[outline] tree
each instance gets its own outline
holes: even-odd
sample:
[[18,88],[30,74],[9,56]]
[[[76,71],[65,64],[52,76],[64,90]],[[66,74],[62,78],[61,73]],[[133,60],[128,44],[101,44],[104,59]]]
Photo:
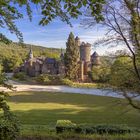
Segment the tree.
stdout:
[[22,59],[17,55],[14,56],[6,57],[3,61],[4,72],[13,72],[13,70],[14,70],[22,64]]
[[[15,21],[20,19],[23,18],[23,13],[20,12],[19,9],[20,8],[26,7],[26,9],[29,19],[32,20],[32,5],[37,5],[41,12],[41,14],[40,12],[42,18],[39,24],[44,26],[45,25],[49,24],[54,19],[57,17],[58,17],[63,21],[71,25],[70,20],[70,18],[78,18],[79,15],[81,15],[83,10],[86,9],[91,9],[93,15],[97,21],[98,22],[102,20],[103,18],[101,14],[102,7],[105,1],[106,0],[99,0],[101,1],[96,0],[92,1],[82,0],[73,0],[71,1],[65,0],[23,0],[1,0],[0,3],[0,17],[1,15],[0,24],[0,28],[8,28],[8,30],[12,33],[16,34],[17,38],[22,42],[23,41],[23,37],[21,32],[18,29],[15,23]],[[7,42],[8,39],[1,33],[0,34],[0,40],[3,41]]]
[[99,65],[101,66],[93,66],[92,69],[91,73],[91,77],[93,81],[98,82],[107,83],[109,81],[110,75],[110,67],[108,67],[104,65]]
[[[2,91],[0,91],[0,112],[1,110],[3,114],[0,115],[0,136],[1,140],[15,140],[19,134],[19,123],[16,116],[12,114],[8,105],[7,104],[6,99],[8,95],[6,92]],[[0,71],[0,85],[11,90],[13,90],[13,87],[11,86],[12,85],[6,84],[7,79],[8,80],[5,75],[5,74]]]
[[[137,85],[139,88],[140,84],[140,37],[140,1],[138,0],[107,0],[107,2],[102,11],[102,13],[104,17],[104,21],[102,21],[101,20],[100,25],[108,29],[108,32],[106,33],[106,37],[96,42],[95,45],[108,45],[112,46],[123,45],[129,50],[130,54],[131,62],[133,67],[131,67],[131,75],[132,75],[138,80],[135,80],[139,83]],[[95,24],[95,19],[92,15],[90,11],[88,11],[86,15],[87,15],[87,17],[84,21],[83,25],[90,27],[94,26]],[[133,101],[133,96],[129,96],[128,92],[127,92],[124,90],[122,90],[123,95],[127,98],[129,102],[134,108],[139,109],[140,109],[140,106],[135,105],[135,101]],[[138,92],[134,94],[134,96],[140,96],[140,91],[138,91]]]
[[128,91],[128,92],[130,91],[135,92],[133,91],[138,92],[140,89],[140,87],[138,85],[139,83],[137,78],[136,78],[134,73],[132,73],[132,69],[133,65],[131,59],[129,57],[123,56],[120,57],[118,56],[111,67],[111,76],[110,81],[111,85],[112,85],[120,89],[121,90]]
[[66,44],[66,51],[64,59],[66,70],[66,77],[71,80],[73,80],[77,79],[78,75],[78,71],[79,67],[78,63],[79,59],[79,48],[76,42],[75,43],[75,39],[73,34],[72,31],[69,35],[68,40]]

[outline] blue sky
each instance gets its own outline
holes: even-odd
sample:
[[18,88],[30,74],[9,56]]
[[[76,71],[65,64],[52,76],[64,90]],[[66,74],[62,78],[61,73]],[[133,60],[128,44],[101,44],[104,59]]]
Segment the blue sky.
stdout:
[[[66,43],[68,36],[70,32],[73,32],[75,36],[80,36],[78,37],[82,40],[80,41],[88,42],[92,44],[97,40],[103,37],[105,33],[105,30],[96,26],[96,27],[88,29],[83,28],[80,24],[81,20],[80,19],[76,20],[71,20],[73,27],[71,27],[57,18],[48,25],[43,27],[38,25],[39,21],[41,18],[40,13],[38,9],[34,7],[33,16],[32,22],[29,21],[28,16],[25,14],[24,18],[17,21],[16,20],[16,24],[21,32],[23,33],[24,41],[25,43],[43,46],[47,47],[58,48],[66,48]],[[15,35],[10,33],[7,29],[3,29],[2,31],[6,36],[12,40],[17,42],[18,40]],[[96,51],[100,54],[105,54],[103,53],[108,52],[108,49],[105,47],[95,48],[93,45],[92,47],[92,52],[95,51]],[[20,10],[24,13],[25,13],[25,9]],[[113,51],[115,49],[111,48],[113,49],[109,51]]]

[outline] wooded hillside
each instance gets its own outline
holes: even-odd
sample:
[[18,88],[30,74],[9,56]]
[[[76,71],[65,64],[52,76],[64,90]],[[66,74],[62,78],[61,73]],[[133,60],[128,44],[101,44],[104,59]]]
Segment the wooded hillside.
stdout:
[[26,59],[29,52],[31,45],[32,47],[32,49],[35,57],[43,56],[46,57],[50,57],[58,59],[60,55],[60,49],[52,48],[48,48],[40,46],[38,46],[27,44],[20,45],[19,43],[15,43],[5,44],[1,42],[0,43],[0,65],[4,68],[2,69],[6,72],[9,72],[13,70],[16,67],[23,63],[25,59]]

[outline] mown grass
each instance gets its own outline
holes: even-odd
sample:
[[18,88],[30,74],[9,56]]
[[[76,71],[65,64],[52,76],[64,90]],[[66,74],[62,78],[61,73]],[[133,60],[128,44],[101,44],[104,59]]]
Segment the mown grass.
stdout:
[[[66,93],[60,93],[38,92],[19,92],[17,93],[10,93],[11,97],[9,99],[9,104],[11,108],[11,109],[18,117],[22,125],[29,126],[35,126],[37,125],[42,126],[54,127],[56,123],[57,120],[70,120],[78,124],[80,123],[93,124],[125,124],[129,126],[136,127],[140,127],[140,112],[131,108],[130,106],[126,106],[125,103],[126,103],[124,99],[120,99],[109,97],[105,97],[89,95],[76,94]],[[121,102],[121,104],[118,103]]]

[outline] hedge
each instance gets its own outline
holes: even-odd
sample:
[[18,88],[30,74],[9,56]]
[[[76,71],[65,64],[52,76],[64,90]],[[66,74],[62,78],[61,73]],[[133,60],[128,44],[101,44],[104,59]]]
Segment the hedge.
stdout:
[[68,120],[58,120],[56,126],[56,131],[57,133],[61,133],[66,131],[68,132],[72,132],[80,134],[110,134],[112,135],[117,134],[121,134],[136,133],[140,133],[140,130],[136,128],[132,128],[125,125],[107,125],[109,124],[101,125],[94,125],[96,126],[88,125],[78,125]]

